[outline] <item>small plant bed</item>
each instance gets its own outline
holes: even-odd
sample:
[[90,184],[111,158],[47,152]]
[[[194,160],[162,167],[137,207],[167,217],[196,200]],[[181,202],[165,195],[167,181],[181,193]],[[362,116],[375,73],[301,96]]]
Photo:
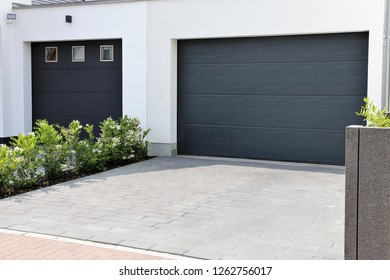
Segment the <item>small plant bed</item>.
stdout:
[[383,127],[389,128],[390,126],[390,118],[388,114],[387,113],[385,108],[381,110],[376,106],[374,105],[373,101],[370,100],[366,97],[364,100],[365,105],[361,107],[361,108],[360,112],[356,112],[357,115],[364,117],[364,121],[366,121],[367,125],[367,127],[380,127],[385,128]]
[[[99,136],[95,137],[93,125],[82,126],[79,121],[75,120],[66,127],[50,124],[45,120],[39,120],[35,123],[34,132],[26,135],[22,133],[11,140],[11,146],[0,145],[0,198],[3,198],[79,178],[118,167],[142,161],[148,159],[147,152],[148,143],[145,139],[150,130],[142,130],[138,119],[126,116],[117,120],[109,118],[101,122]],[[83,132],[86,136],[82,137]]]

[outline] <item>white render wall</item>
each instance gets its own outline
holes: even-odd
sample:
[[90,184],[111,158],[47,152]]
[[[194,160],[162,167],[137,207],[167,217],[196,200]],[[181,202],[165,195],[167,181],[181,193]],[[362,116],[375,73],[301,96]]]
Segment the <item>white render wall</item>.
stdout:
[[[10,77],[15,70],[13,66],[13,47],[14,25],[10,24],[7,24],[7,13],[13,13],[12,8],[12,0],[1,0],[0,3],[0,137],[5,134],[5,127],[10,127],[5,117],[5,110],[13,109],[8,107],[10,98],[12,98],[12,82],[10,81]],[[19,3],[31,4],[31,0],[20,0]]]
[[[5,137],[15,135],[20,132],[27,132],[32,130],[31,101],[31,42],[87,40],[108,39],[122,39],[123,55],[123,113],[141,118],[142,126],[146,128],[146,3],[142,1],[77,5],[48,6],[46,7],[14,9],[13,12],[17,14],[17,20],[13,26],[14,32],[13,44],[6,49],[15,51],[12,57],[12,62],[15,66],[15,72],[6,76],[13,88],[7,93],[8,99],[4,111],[4,118],[6,125],[4,132],[0,137]],[[72,15],[72,23],[65,23],[65,15]]]
[[[122,0],[109,3],[91,3],[34,8],[15,9],[18,18],[14,25],[6,25],[2,20],[0,24],[0,63],[2,74],[0,78],[0,99],[3,103],[0,110],[5,126],[0,120],[0,138],[15,135],[22,131],[27,132],[31,130],[31,53],[30,42],[121,38],[123,42],[123,113],[140,118],[143,126],[153,129],[148,139],[153,143],[151,152],[155,155],[170,155],[176,149],[177,133],[177,88],[177,39],[291,35],[369,31],[369,52],[368,95],[377,105],[384,106],[381,95],[382,73],[384,0],[197,0],[168,0],[130,1]],[[64,16],[70,14],[74,21],[70,24],[65,23]],[[5,1],[1,0],[1,12],[3,17],[3,8]]]
[[368,83],[368,96],[383,107],[381,95],[381,85],[384,1],[359,0],[193,0],[162,0],[147,2],[148,52],[148,124],[152,129],[153,142],[172,143],[173,150],[177,139],[176,118],[177,107],[176,97],[177,93],[176,84],[176,39],[232,37],[289,35],[369,31],[369,60]]

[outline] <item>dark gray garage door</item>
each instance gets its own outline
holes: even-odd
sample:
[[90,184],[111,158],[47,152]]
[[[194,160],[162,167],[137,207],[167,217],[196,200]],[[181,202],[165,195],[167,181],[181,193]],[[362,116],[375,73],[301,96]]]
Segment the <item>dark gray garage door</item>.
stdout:
[[[63,42],[32,43],[32,105],[33,123],[37,119],[46,119],[52,123],[58,123],[65,126],[74,119],[78,119],[84,124],[93,124],[98,127],[99,122],[110,116],[114,118],[122,117],[122,45],[121,40],[103,40],[99,41]],[[76,47],[77,54],[72,57],[72,47]],[[84,61],[82,61],[82,51],[79,47],[84,47]],[[47,54],[50,49],[58,54]],[[112,57],[107,53],[101,54],[101,47],[103,52],[111,52]]]
[[368,33],[354,33],[352,34],[336,34],[255,38],[226,39],[184,40],[179,42],[178,53],[178,150],[180,154],[218,156],[305,162],[332,164],[344,164],[345,126],[352,124],[361,124],[362,120],[354,114],[359,110],[367,90]]

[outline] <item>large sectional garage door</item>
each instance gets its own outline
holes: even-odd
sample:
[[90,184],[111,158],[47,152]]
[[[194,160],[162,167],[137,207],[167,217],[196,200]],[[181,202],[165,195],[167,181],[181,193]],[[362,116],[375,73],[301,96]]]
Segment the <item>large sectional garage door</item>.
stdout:
[[359,110],[367,89],[368,33],[353,33],[349,34],[336,34],[248,38],[188,40],[178,41],[178,154],[217,156],[332,164],[344,164],[345,126],[353,124],[362,124],[362,119],[354,114]]
[[32,43],[32,108],[33,122],[38,119],[46,119],[50,122],[66,126],[74,119],[78,119],[84,124],[93,124],[96,128],[102,120],[108,117],[118,118],[122,116],[122,40],[101,40],[99,41],[58,42]]

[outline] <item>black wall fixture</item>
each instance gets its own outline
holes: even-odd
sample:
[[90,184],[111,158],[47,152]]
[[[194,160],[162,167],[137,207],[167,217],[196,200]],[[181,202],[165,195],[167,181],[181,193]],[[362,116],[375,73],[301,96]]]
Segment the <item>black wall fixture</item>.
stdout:
[[68,23],[72,23],[72,16],[70,15],[66,15],[65,18],[65,22]]

